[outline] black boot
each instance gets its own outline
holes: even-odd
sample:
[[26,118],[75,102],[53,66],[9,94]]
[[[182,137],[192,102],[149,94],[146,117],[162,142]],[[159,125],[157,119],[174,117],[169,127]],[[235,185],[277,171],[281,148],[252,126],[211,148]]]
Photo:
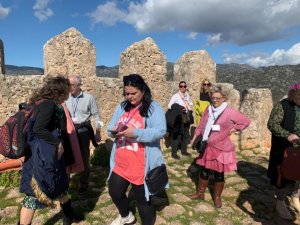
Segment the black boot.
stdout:
[[84,215],[79,214],[75,214],[75,213],[71,205],[71,200],[69,200],[65,203],[61,204],[61,206],[63,210],[64,215],[63,220],[63,225],[71,225],[73,221],[74,222],[78,222],[81,221],[85,219]]

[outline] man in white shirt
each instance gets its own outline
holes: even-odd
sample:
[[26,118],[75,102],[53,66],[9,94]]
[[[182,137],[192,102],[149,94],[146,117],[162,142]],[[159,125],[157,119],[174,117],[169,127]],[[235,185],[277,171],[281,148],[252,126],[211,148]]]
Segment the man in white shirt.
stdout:
[[[77,134],[84,166],[84,171],[80,173],[80,183],[78,193],[82,194],[86,192],[88,188],[88,183],[90,172],[90,166],[89,162],[90,158],[90,141],[92,141],[93,145],[97,147],[97,144],[101,139],[100,129],[103,123],[100,121],[99,110],[95,98],[91,95],[81,90],[82,81],[80,77],[76,75],[69,76],[69,80],[71,84],[71,89],[70,94],[68,99],[65,103],[71,115]],[[91,116],[94,117],[96,133],[91,126]]]

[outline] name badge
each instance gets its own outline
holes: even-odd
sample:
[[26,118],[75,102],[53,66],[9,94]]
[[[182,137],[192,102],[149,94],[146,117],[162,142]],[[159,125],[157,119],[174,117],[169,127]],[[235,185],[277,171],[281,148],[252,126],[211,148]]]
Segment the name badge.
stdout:
[[78,122],[78,118],[76,117],[72,117],[72,119],[73,123],[77,123]]
[[212,131],[220,131],[220,126],[221,125],[216,124],[212,125]]

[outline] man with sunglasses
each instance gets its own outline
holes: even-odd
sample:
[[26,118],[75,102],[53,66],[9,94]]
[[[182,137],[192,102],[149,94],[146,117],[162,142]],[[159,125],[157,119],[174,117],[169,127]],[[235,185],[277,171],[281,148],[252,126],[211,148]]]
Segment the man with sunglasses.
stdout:
[[[93,144],[96,147],[101,138],[100,129],[103,123],[100,121],[99,110],[95,98],[91,95],[87,93],[82,91],[81,87],[82,83],[80,77],[76,75],[70,75],[69,80],[71,85],[71,89],[70,94],[68,99],[65,103],[71,115],[77,134],[84,166],[84,171],[80,173],[80,183],[79,187],[78,194],[83,194],[87,191],[88,187],[88,183],[90,172],[90,166],[89,162],[90,158],[90,140]],[[92,116],[95,122],[95,127],[96,131],[95,134],[90,121]]]
[[[189,132],[190,124],[194,122],[189,120],[192,112],[192,106],[193,104],[191,100],[190,96],[187,91],[187,86],[185,81],[180,81],[179,86],[179,91],[173,95],[168,105],[168,109],[171,110],[172,117],[177,118],[173,128],[170,132],[171,137],[171,141],[172,157],[177,160],[181,158],[177,155],[177,151],[180,144],[181,154],[187,156],[191,154],[187,152],[187,147],[189,140]],[[188,117],[188,120],[183,119]],[[180,109],[179,111],[176,109]]]

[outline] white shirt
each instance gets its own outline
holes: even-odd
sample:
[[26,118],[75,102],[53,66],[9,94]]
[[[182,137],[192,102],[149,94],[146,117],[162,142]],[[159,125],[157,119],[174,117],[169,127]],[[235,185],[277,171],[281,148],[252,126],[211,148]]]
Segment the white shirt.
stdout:
[[[173,95],[169,103],[168,104],[168,108],[171,109],[171,106],[176,103],[186,108],[185,102],[183,101],[187,101],[188,103],[188,110],[192,110],[192,106],[193,104],[189,95],[188,92],[182,93],[182,96],[181,96],[178,91],[177,93]],[[183,95],[183,99],[182,97]]]

